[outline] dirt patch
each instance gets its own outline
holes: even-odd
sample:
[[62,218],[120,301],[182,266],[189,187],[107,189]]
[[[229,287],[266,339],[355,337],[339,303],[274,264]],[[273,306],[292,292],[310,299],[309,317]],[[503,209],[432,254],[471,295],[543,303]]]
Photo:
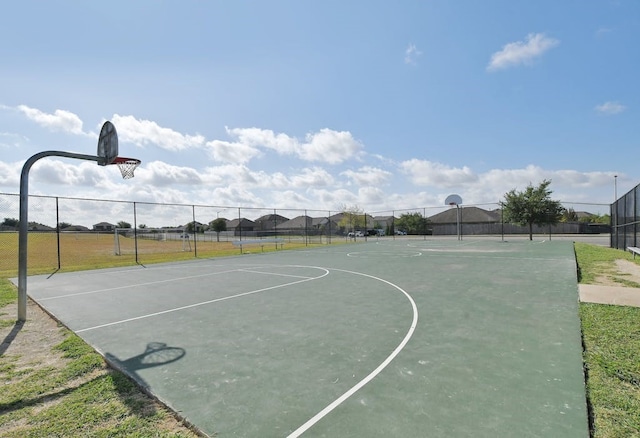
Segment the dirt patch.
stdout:
[[[5,366],[13,371],[28,370],[62,370],[67,366],[69,359],[64,358],[63,353],[52,349],[65,339],[65,328],[29,299],[27,307],[27,321],[23,323],[16,323],[17,304],[10,304],[0,309],[0,357]],[[160,419],[157,428],[162,431],[181,436],[197,436],[171,414]],[[80,377],[69,381],[62,387],[55,389],[59,391],[68,388],[72,389],[79,387],[85,382],[95,379],[110,372],[110,368],[106,365]],[[148,405],[150,411],[165,410],[163,406],[140,391],[137,400]],[[34,414],[61,400],[43,398],[39,405],[34,407]],[[12,425],[17,427],[27,419],[23,418],[18,420]],[[21,379],[19,371],[14,378]]]
[[593,284],[608,286],[621,286],[640,287],[640,266],[633,261],[621,259],[617,259],[610,269],[607,269],[607,272],[599,276],[595,279]]

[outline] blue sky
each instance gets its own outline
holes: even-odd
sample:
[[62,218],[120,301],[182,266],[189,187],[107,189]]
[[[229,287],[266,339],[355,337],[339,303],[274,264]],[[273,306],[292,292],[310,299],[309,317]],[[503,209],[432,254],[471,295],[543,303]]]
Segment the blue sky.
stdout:
[[448,194],[460,194],[465,205],[499,202],[507,191],[551,178],[554,198],[569,203],[610,203],[614,196],[614,174],[620,195],[639,183],[637,157],[638,143],[640,4],[636,1],[356,1],[188,1],[36,2],[27,0],[5,4],[0,19],[0,193],[18,193],[20,168],[29,155],[51,149],[94,154],[101,123],[110,119],[118,130],[121,155],[143,160],[134,179],[123,181],[114,167],[98,167],[94,162],[52,158],[40,160],[31,171],[30,192],[36,194],[159,202],[282,208],[337,208],[356,205],[367,211],[440,206]]

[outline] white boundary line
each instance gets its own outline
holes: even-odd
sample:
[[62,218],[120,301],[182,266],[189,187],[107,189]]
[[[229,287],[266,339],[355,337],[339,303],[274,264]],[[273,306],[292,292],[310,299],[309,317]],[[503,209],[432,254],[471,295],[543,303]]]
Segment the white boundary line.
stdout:
[[390,355],[375,369],[368,375],[354,386],[337,399],[331,403],[289,435],[288,438],[297,438],[336,408],[383,371],[389,364],[404,348],[414,333],[418,320],[418,311],[414,300],[408,293],[398,286],[386,280],[370,275],[353,271],[338,269],[330,269],[332,270],[339,271],[371,278],[389,285],[403,293],[410,302],[413,310],[413,319],[410,328],[402,341]]
[[136,287],[141,286],[146,286],[190,279],[215,275],[239,271],[239,269],[232,269],[234,270],[221,271],[210,273],[174,278],[143,283],[131,284],[127,285],[101,289],[68,294],[51,297],[39,298],[38,301],[44,301],[62,298],[99,293]]
[[[253,271],[248,271],[247,268],[234,268],[234,269],[212,272],[202,274],[179,277],[175,277],[167,279],[135,284],[131,284],[89,291],[80,292],[48,297],[38,298],[37,301],[45,301],[57,299],[98,293],[132,288],[140,286],[148,286],[152,285],[192,279],[229,273],[236,272],[246,272],[263,273],[265,272]],[[260,268],[265,266],[260,265],[250,268],[253,269]],[[297,278],[307,278],[301,276]],[[285,275],[283,274],[273,274],[276,275]]]
[[92,330],[111,326],[161,315],[183,310],[232,299],[246,296],[263,292],[293,285],[322,278],[329,274],[329,270],[319,267],[315,267],[326,272],[318,277],[313,277],[269,287],[241,293],[229,296],[192,304],[175,308],[121,320],[82,329],[75,330],[76,333],[80,333]]

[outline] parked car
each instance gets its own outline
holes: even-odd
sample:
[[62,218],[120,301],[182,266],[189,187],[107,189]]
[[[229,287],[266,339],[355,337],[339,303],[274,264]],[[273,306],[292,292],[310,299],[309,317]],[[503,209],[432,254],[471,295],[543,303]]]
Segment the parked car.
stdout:
[[398,235],[406,235],[408,234],[404,231],[400,230],[395,230],[395,234]]
[[355,233],[355,237],[364,237],[364,235],[362,231],[356,231]]

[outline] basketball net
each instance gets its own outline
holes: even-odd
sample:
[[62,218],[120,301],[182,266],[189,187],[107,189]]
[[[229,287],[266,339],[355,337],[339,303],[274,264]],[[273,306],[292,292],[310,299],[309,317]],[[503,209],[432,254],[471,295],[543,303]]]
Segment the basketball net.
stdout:
[[117,165],[122,175],[122,179],[129,179],[134,177],[134,172],[137,167],[141,164],[140,160],[136,159],[121,157],[117,157],[111,164]]

